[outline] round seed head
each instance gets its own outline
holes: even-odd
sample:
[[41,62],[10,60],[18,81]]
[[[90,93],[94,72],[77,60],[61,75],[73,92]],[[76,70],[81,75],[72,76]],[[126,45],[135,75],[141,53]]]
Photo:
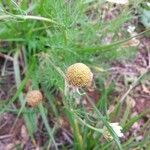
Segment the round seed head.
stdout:
[[32,106],[30,107],[35,107],[36,106],[41,102],[43,98],[42,93],[38,90],[33,90],[29,92],[28,91],[26,98],[28,105]]
[[68,67],[67,71],[66,72],[66,78],[68,83],[73,86],[78,87],[86,87],[91,85],[93,77],[93,75],[90,69],[85,64],[81,63],[76,63]]

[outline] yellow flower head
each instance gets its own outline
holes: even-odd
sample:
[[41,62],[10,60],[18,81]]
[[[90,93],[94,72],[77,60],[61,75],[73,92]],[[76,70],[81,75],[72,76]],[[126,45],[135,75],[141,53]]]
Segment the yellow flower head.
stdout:
[[67,72],[66,70],[66,74],[67,82],[71,85],[77,87],[86,87],[91,85],[93,77],[93,75],[89,67],[88,68],[85,64],[81,63],[76,63],[68,67]]
[[32,106],[30,107],[35,107],[36,106],[41,102],[43,98],[42,93],[38,90],[33,90],[29,92],[28,91],[26,98],[28,105]]

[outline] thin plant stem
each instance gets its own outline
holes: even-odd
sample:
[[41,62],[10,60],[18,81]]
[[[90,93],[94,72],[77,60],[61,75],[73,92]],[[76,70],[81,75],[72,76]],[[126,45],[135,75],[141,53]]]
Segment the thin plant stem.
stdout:
[[55,24],[61,26],[63,26],[59,24],[53,20],[49,18],[47,18],[40,16],[25,15],[14,15],[10,14],[12,15],[2,15],[0,16],[0,20],[11,19],[12,18],[13,19],[17,19],[32,20],[36,20],[43,21]]
[[136,79],[127,91],[122,97],[120,100],[120,102],[122,105],[124,101],[129,94],[132,90],[137,84],[144,75],[147,74],[147,73],[149,69],[150,68],[146,68],[146,70]]

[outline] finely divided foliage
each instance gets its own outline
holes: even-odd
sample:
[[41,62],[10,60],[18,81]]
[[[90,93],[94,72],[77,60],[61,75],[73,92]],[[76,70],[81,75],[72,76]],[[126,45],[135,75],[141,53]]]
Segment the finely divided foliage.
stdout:
[[[50,148],[59,149],[59,141],[56,135],[59,124],[58,118],[64,114],[70,122],[70,128],[68,132],[72,133],[69,144],[65,144],[60,148],[69,149],[96,149],[122,149],[122,147],[135,147],[132,143],[134,139],[130,139],[125,142],[121,142],[117,133],[110,122],[113,122],[111,115],[121,113],[122,104],[118,102],[115,107],[114,112],[109,116],[107,112],[107,105],[109,105],[107,98],[110,89],[103,89],[99,100],[96,104],[89,96],[85,94],[86,99],[92,108],[89,112],[83,105],[79,106],[76,101],[83,98],[81,93],[71,93],[65,86],[65,73],[68,67],[73,64],[79,62],[83,62],[90,67],[94,73],[95,64],[100,64],[104,68],[108,66],[110,61],[117,59],[123,59],[130,55],[136,49],[128,47],[124,47],[121,45],[131,39],[130,36],[123,26],[124,23],[133,19],[133,8],[135,9],[141,1],[132,0],[131,5],[122,6],[118,6],[118,14],[114,17],[112,16],[107,20],[106,12],[113,7],[113,3],[108,3],[104,0],[97,1],[93,0],[41,0],[21,1],[9,0],[7,1],[1,0],[0,5],[0,42],[5,45],[0,47],[0,52],[3,53],[8,54],[13,57],[13,63],[16,86],[16,93],[9,99],[7,101],[5,106],[0,104],[0,112],[1,116],[4,112],[8,112],[13,109],[12,105],[16,103],[19,99],[20,106],[17,110],[17,118],[23,116],[28,132],[32,142],[35,143],[34,133],[38,132],[38,123],[37,114],[39,114],[45,127],[44,134],[47,138],[47,140],[42,146],[42,148]],[[41,103],[35,108],[30,108],[26,103],[25,99],[27,92],[24,90],[28,82],[30,83],[27,91],[34,90],[41,90],[43,95],[43,103]],[[141,118],[132,118],[129,123],[126,119],[123,130],[125,130],[135,122]],[[95,84],[103,88],[104,81],[99,78],[103,77],[103,73],[97,78],[98,82]],[[105,138],[103,128],[104,126],[110,138],[110,139]],[[123,134],[120,126],[115,127],[119,130],[119,135]],[[23,61],[20,67],[20,59]],[[31,113],[23,113],[26,111]],[[114,118],[120,121],[121,119]],[[127,113],[125,109],[125,114]]]

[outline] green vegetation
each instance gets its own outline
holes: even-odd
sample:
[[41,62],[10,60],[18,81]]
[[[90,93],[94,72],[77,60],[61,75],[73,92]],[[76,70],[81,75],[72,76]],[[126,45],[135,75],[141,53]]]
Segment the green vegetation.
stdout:
[[[8,54],[12,57],[16,87],[16,92],[8,99],[4,103],[0,103],[0,114],[7,112],[16,114],[17,118],[23,117],[29,135],[33,143],[37,142],[33,134],[38,131],[38,125],[37,114],[40,115],[45,128],[42,134],[46,136],[47,140],[41,148],[46,149],[52,147],[59,150],[56,134],[60,125],[58,121],[62,114],[66,116],[70,123],[70,127],[72,131],[73,139],[73,144],[63,145],[63,149],[90,150],[90,149],[97,150],[101,149],[105,150],[110,149],[132,149],[137,148],[142,149],[143,145],[148,145],[149,137],[146,133],[143,141],[137,143],[132,137],[125,141],[121,141],[109,123],[116,121],[121,123],[124,132],[127,132],[133,124],[141,118],[148,110],[132,118],[130,115],[131,107],[124,105],[124,98],[121,102],[118,100],[114,107],[114,111],[108,115],[108,107],[112,101],[109,95],[113,92],[114,86],[112,82],[107,88],[104,85],[105,80],[109,74],[108,69],[110,62],[114,60],[131,59],[135,53],[135,48],[131,47],[124,47],[123,44],[133,38],[129,34],[122,26],[124,23],[132,20],[134,16],[134,11],[139,7],[142,0],[132,0],[130,6],[119,6],[123,9],[112,19],[105,21],[103,17],[104,16],[102,8],[106,2],[103,0],[55,0],[39,0],[23,1],[7,0],[5,1],[1,0],[0,5],[0,42],[6,44],[6,46],[0,46],[0,52],[4,54]],[[83,105],[79,107],[76,103],[76,99],[82,96],[77,93],[72,96],[68,91],[65,95],[65,86],[64,75],[67,67],[76,62],[81,62],[89,66],[94,74],[97,74],[94,79],[98,90],[101,94],[100,98],[96,104],[87,94],[85,96],[93,109],[89,113]],[[28,82],[30,83],[29,90],[35,90],[39,89],[43,92],[44,99],[42,104],[35,108],[31,108],[26,105],[25,97],[26,95],[25,87]],[[114,140],[110,141],[105,139],[103,135],[103,126],[106,126]],[[107,44],[103,39],[111,34],[111,42]],[[14,110],[11,106],[19,102],[19,106]],[[135,36],[139,36],[149,31],[149,27],[146,30]],[[108,9],[112,8],[114,4],[108,3]],[[134,86],[139,82],[137,81]]]

